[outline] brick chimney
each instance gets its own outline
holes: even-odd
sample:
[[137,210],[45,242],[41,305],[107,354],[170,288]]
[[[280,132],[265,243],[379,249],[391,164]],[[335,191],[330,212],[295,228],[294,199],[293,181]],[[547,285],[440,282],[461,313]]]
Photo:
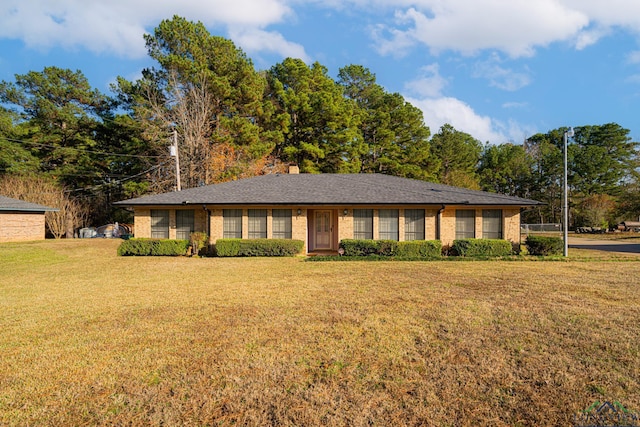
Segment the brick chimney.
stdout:
[[294,164],[290,164],[288,173],[291,174],[299,174],[299,169],[298,165]]

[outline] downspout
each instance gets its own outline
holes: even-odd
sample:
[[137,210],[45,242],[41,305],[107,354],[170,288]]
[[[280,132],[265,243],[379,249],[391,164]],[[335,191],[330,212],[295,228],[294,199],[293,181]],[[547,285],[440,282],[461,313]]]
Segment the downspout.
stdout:
[[436,222],[437,220],[436,229],[436,240],[441,240],[441,219],[442,213],[445,209],[445,204],[442,204],[440,209],[438,211],[437,217]]
[[210,212],[206,205],[203,204],[202,207],[205,212],[206,218],[205,223],[206,223],[205,227],[208,241],[208,252],[210,249],[211,244],[210,223]]

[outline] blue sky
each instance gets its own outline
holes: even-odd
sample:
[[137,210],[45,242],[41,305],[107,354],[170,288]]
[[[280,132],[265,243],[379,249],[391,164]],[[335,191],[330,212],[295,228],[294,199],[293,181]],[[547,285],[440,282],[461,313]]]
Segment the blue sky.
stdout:
[[0,7],[0,80],[13,81],[15,76],[50,66],[82,70],[94,87],[109,94],[109,85],[118,75],[135,80],[143,67],[154,65],[145,52],[143,36],[164,19],[177,15],[204,23],[212,34],[230,38],[250,56],[257,69],[266,69],[288,57],[299,57],[310,63],[316,60],[328,67],[330,75],[335,78],[339,68],[353,63],[367,66],[388,91],[400,93],[421,110],[433,134],[446,122],[487,143],[522,142],[527,136],[564,126],[594,125],[615,122],[630,130],[630,137],[640,142],[640,1],[631,0],[178,0],[2,0]]

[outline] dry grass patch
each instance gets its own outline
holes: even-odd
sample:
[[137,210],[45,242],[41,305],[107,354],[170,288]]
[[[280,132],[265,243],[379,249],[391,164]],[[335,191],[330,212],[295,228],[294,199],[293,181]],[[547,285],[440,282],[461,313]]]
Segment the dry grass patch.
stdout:
[[119,258],[115,255],[117,240],[89,240],[0,245],[0,354],[0,425],[23,425],[568,425],[573,414],[597,400],[619,400],[632,409],[640,410],[640,304],[638,262],[329,262],[311,263],[298,259],[261,259]]

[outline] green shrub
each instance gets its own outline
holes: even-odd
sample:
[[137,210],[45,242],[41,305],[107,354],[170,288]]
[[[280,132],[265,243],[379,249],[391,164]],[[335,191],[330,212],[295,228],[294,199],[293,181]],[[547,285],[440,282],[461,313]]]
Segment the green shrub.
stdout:
[[398,242],[397,257],[415,258],[439,258],[442,253],[442,243],[438,240],[430,240],[426,241],[410,241]]
[[563,253],[564,243],[562,239],[558,237],[538,236],[529,235],[526,240],[525,244],[530,255],[548,256],[549,255],[560,255]]
[[345,239],[341,240],[339,246],[344,251],[343,255],[348,256],[365,256],[377,253],[377,245],[376,241],[372,240],[358,239],[360,240],[352,239]]
[[132,239],[125,240],[120,244],[117,250],[117,254],[120,256],[145,256],[150,255],[151,251],[151,244],[148,239],[142,239],[130,238]]
[[208,235],[203,232],[194,232],[190,234],[190,244],[192,248],[192,253],[195,255],[206,255],[208,247]]
[[156,256],[181,256],[186,255],[189,244],[189,240],[184,239],[177,240],[163,239],[161,240],[156,240],[152,246],[151,255]]
[[391,240],[378,240],[377,245],[378,247],[377,254],[383,256],[393,256],[397,255],[398,249],[398,244],[399,242]]
[[340,242],[340,246],[344,251],[344,256],[364,256],[373,255],[378,253],[378,241],[373,240],[361,239],[345,239]]
[[118,248],[117,252],[119,256],[181,256],[186,255],[187,249],[189,244],[188,240],[153,239],[152,239],[134,238],[122,242]]
[[454,241],[451,249],[452,255],[467,257],[495,257],[508,256],[513,254],[513,248],[512,243],[506,240],[498,239],[459,239]]
[[351,257],[376,256],[388,257],[393,256],[411,258],[415,258],[419,257],[428,258],[440,257],[442,248],[440,241],[414,241],[400,242],[389,240],[344,239],[340,242],[340,246],[344,251],[344,255]]
[[293,256],[301,252],[304,246],[304,242],[300,240],[284,239],[218,239],[215,246],[216,255],[222,257],[245,256],[264,256],[268,257],[283,256]]
[[239,256],[240,245],[241,239],[218,239],[215,244],[215,255],[219,257],[234,257]]

